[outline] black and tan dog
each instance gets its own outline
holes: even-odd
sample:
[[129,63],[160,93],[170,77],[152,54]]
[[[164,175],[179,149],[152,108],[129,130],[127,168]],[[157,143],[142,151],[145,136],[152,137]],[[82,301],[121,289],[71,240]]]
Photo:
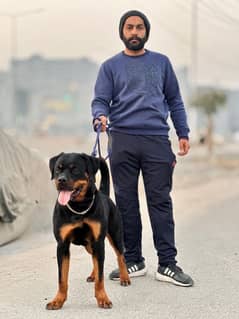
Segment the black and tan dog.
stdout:
[[[104,248],[104,239],[107,236],[116,253],[120,272],[120,281],[121,285],[126,286],[130,284],[130,281],[125,263],[123,254],[122,225],[119,212],[115,205],[109,197],[109,172],[106,162],[102,159],[92,157],[82,153],[62,153],[50,159],[49,166],[59,194],[55,207],[53,219],[54,229],[54,233],[57,243],[57,252],[59,288],[55,298],[51,302],[47,304],[46,308],[50,310],[58,309],[62,307],[67,297],[68,276],[70,255],[69,248],[71,243],[85,246],[86,250],[92,255],[93,263],[93,270],[87,280],[95,283],[95,295],[99,307],[106,308],[111,308],[112,304],[105,291],[103,273],[105,249]],[[101,175],[100,190],[97,190],[95,183],[95,175],[98,169],[100,169]]]

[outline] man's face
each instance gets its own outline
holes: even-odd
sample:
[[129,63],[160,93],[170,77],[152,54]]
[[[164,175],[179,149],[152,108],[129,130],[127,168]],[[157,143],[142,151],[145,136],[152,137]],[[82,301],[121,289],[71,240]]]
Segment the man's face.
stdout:
[[136,51],[143,49],[146,41],[146,30],[145,25],[143,19],[137,16],[132,16],[128,18],[127,18],[124,24],[123,31],[123,41],[127,49],[131,50]]

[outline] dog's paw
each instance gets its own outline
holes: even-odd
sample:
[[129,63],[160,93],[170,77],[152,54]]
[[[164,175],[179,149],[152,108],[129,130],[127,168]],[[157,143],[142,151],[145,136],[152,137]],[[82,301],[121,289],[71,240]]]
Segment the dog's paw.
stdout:
[[60,300],[53,300],[53,301],[47,304],[46,307],[47,310],[57,310],[61,308],[62,308],[64,301]]
[[127,279],[120,279],[120,285],[123,286],[127,286],[131,285],[131,282],[129,278]]
[[95,297],[96,295],[97,302],[99,307],[101,308],[108,309],[113,307],[112,303],[109,299],[106,293],[104,292],[106,291],[97,291]]
[[107,298],[108,299],[103,299],[97,300],[98,304],[99,307],[101,308],[108,309],[112,308],[113,305],[111,301]]
[[89,282],[94,282],[95,280],[94,276],[91,276],[91,275],[87,277],[86,281]]

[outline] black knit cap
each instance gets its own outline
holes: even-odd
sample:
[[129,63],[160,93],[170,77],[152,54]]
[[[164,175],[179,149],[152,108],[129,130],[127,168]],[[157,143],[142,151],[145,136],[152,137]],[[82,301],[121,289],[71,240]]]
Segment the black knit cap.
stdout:
[[147,17],[141,12],[137,10],[131,10],[123,14],[123,15],[120,20],[119,26],[119,30],[120,38],[123,39],[123,29],[126,19],[130,17],[131,16],[137,16],[141,18],[144,22],[146,30],[146,39],[148,39],[150,31],[150,23]]

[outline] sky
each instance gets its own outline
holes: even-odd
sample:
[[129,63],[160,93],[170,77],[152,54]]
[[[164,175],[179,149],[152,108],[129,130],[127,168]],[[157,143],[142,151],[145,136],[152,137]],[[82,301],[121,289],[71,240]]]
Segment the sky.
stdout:
[[146,14],[151,23],[151,31],[150,38],[146,45],[147,49],[167,54],[175,68],[192,65],[192,44],[196,33],[192,33],[193,12],[192,7],[193,1],[198,3],[198,14],[197,51],[197,71],[195,75],[196,81],[239,87],[239,43],[238,39],[239,23],[239,0],[233,0],[118,0],[67,0],[0,0],[0,70],[8,70],[11,54],[11,22],[10,15],[41,8],[44,10],[37,14],[30,14],[17,18],[17,58],[26,58],[34,54],[39,54],[46,58],[71,58],[88,57],[99,63],[123,50],[124,46],[119,38],[118,29],[119,19],[124,12],[131,9],[138,9]]

